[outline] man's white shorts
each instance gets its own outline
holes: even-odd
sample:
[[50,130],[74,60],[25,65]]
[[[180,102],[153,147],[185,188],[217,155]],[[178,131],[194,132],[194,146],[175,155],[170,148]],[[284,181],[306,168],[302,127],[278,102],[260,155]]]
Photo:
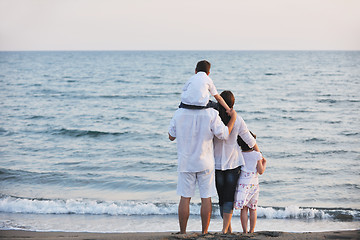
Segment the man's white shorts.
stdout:
[[197,183],[199,187],[200,198],[207,198],[215,196],[217,193],[215,183],[215,176],[214,169],[210,170],[206,170],[201,172],[179,172],[178,175],[177,194],[184,197],[193,197],[195,193],[196,185]]

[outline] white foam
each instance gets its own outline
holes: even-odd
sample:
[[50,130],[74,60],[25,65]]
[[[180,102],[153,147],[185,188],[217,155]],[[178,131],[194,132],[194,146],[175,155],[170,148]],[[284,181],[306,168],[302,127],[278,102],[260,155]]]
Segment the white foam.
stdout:
[[284,209],[275,209],[271,207],[259,207],[257,211],[258,217],[263,217],[271,219],[282,219],[291,218],[300,219],[298,218],[304,219],[302,218],[309,219],[313,219],[317,218],[321,219],[330,218],[330,215],[325,213],[324,211],[315,209],[313,208],[301,208],[297,206],[289,206]]
[[86,214],[101,215],[105,214],[110,215],[165,215],[177,213],[177,204],[160,204],[129,201],[116,202],[110,201],[99,201],[86,199],[50,200],[16,198],[8,196],[0,199],[0,212],[13,213],[24,213],[47,214]]
[[[105,215],[118,216],[122,215],[129,216],[162,215],[177,215],[178,211],[178,203],[162,203],[150,202],[128,201],[101,201],[89,199],[35,199],[21,198],[9,196],[2,196],[0,199],[0,212],[5,213],[45,214],[65,214],[88,215]],[[329,209],[304,208],[296,206],[289,206],[284,208],[266,207],[258,207],[257,213],[258,218],[275,219],[336,219],[339,213],[346,216],[345,220],[353,219],[359,221],[359,210]],[[200,215],[200,204],[191,204],[190,211],[190,215]],[[220,216],[219,211],[216,204],[214,204],[213,213],[214,216]],[[234,216],[240,216],[240,211],[235,209]]]

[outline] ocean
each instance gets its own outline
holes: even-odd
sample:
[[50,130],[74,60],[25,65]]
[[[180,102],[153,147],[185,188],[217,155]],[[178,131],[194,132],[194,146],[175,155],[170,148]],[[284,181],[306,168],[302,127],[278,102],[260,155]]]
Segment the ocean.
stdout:
[[[266,171],[260,178],[259,214],[255,231],[268,230],[298,232],[360,229],[360,51],[64,51],[44,52],[0,52],[0,229],[18,229],[40,231],[128,232],[178,231],[177,206],[180,197],[176,195],[177,173],[177,159],[176,142],[170,142],[167,135],[169,123],[180,102],[181,87],[194,73],[196,62],[205,59],[212,63],[211,76],[219,92],[230,89],[235,95],[235,110],[245,121],[249,129],[257,135],[257,143],[268,162]],[[201,231],[199,193],[192,200],[188,231]],[[214,197],[210,231],[221,231],[222,222],[217,205],[217,197]],[[234,211],[233,230],[242,232],[238,212]]]

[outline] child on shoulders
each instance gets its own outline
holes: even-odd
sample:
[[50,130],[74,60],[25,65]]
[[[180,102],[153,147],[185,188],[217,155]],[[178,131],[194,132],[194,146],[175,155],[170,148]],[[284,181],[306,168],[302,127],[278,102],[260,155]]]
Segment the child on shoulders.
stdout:
[[231,110],[224,100],[218,93],[216,88],[211,78],[209,77],[211,64],[207,60],[203,60],[198,62],[195,70],[195,74],[185,83],[181,97],[181,101],[180,108],[197,109],[201,109],[205,108],[214,107],[215,103],[209,100],[209,91],[213,97],[223,106],[228,114],[229,114]]

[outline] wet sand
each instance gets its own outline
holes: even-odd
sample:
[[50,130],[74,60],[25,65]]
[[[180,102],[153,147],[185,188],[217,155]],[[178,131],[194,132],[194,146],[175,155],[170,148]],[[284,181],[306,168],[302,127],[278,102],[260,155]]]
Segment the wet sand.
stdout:
[[281,240],[287,240],[291,239],[296,240],[306,239],[310,240],[315,239],[360,239],[360,230],[344,231],[319,232],[299,233],[280,232],[270,231],[263,231],[250,234],[236,233],[224,235],[220,233],[214,232],[205,235],[195,232],[190,232],[185,235],[178,234],[170,232],[135,233],[96,233],[74,232],[39,232],[16,230],[0,230],[0,239],[7,239],[26,240],[37,239],[41,240],[45,239],[54,240],[67,240],[71,239],[88,240],[113,240],[117,239],[124,240],[143,240],[147,239],[152,240],[158,239],[169,240],[194,239],[195,240],[222,239],[226,240],[237,239],[245,240],[246,239],[260,240],[264,239]]

